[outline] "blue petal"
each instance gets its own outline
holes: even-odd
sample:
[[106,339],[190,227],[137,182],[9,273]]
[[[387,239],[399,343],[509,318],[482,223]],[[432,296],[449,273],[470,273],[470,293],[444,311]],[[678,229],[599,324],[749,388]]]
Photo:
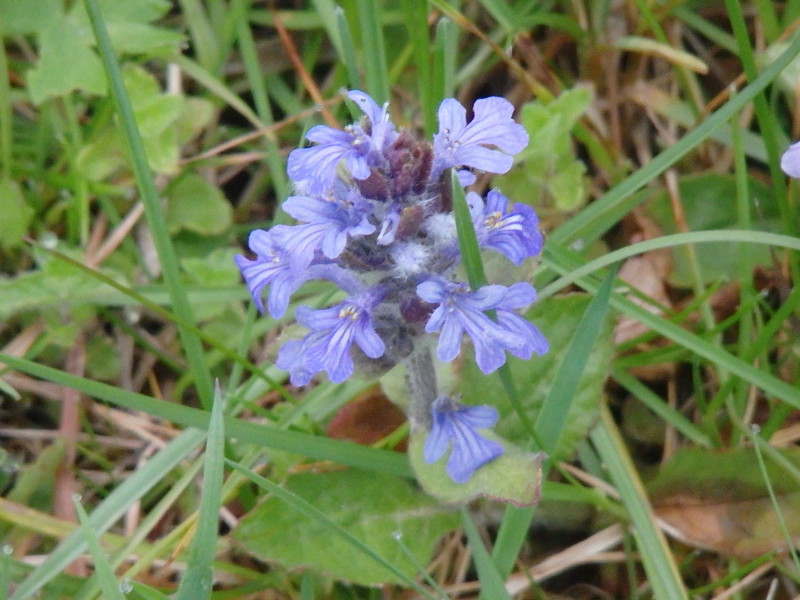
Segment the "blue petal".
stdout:
[[452,443],[452,451],[446,465],[446,472],[455,483],[467,482],[478,468],[503,454],[504,450],[502,445],[479,434],[475,429],[490,427],[496,423],[499,413],[491,406],[463,406],[447,396],[437,398],[431,405],[432,426],[424,446],[423,455],[426,462],[433,463],[440,459]]
[[800,141],[799,141],[789,147],[782,156],[781,161],[781,169],[788,175],[794,178],[800,178]]

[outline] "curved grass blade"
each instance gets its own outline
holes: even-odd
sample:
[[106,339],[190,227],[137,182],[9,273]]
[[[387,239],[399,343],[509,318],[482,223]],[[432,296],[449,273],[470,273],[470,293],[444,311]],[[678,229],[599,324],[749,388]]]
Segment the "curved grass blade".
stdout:
[[708,230],[666,235],[629,245],[603,255],[572,270],[543,288],[538,295],[539,299],[549,296],[586,276],[596,272],[605,267],[634,256],[655,250],[691,244],[734,242],[768,245],[796,250],[800,250],[800,238],[767,232],[746,230]]

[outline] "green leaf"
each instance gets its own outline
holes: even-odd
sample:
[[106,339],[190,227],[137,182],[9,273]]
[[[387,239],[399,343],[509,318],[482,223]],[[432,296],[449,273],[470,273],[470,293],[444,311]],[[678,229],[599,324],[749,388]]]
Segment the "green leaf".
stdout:
[[423,457],[423,450],[427,431],[414,431],[410,437],[408,455],[418,481],[429,494],[446,503],[463,504],[478,498],[483,497],[520,506],[531,506],[539,501],[541,493],[542,463],[543,453],[529,453],[486,430],[480,433],[485,437],[503,444],[504,453],[498,458],[480,467],[467,482],[460,484],[453,482],[446,472],[446,464],[449,453],[433,464],[428,464]]
[[241,276],[232,257],[238,252],[231,248],[219,248],[201,257],[187,257],[181,260],[181,266],[190,276],[193,281],[205,287],[221,287],[232,286],[239,283]]
[[76,158],[76,164],[79,171],[83,176],[93,181],[102,181],[118,171],[126,167],[127,163],[123,138],[120,131],[115,127],[108,127],[100,130],[98,134],[78,151]]
[[0,245],[4,250],[8,250],[21,244],[23,237],[27,232],[35,211],[28,205],[17,183],[10,179],[0,179]]
[[213,235],[222,233],[230,227],[232,222],[232,208],[220,190],[200,177],[192,173],[188,173],[174,182],[168,189],[167,194],[169,201],[166,217],[169,230],[174,233],[183,229],[204,235]]
[[[519,398],[527,414],[534,418],[539,411],[569,346],[568,341],[576,329],[591,299],[588,295],[575,295],[549,298],[532,309],[526,317],[538,327],[550,342],[551,348],[547,354],[525,361],[509,356],[509,366],[519,394]],[[610,320],[606,320],[583,373],[563,431],[552,457],[559,460],[570,458],[597,418],[599,403],[613,353],[612,324]],[[500,413],[500,418],[493,430],[499,435],[515,443],[526,444],[529,437],[507,397],[498,392],[500,384],[496,377],[486,377],[471,360],[464,363],[461,390],[466,403],[479,404],[489,397]]]
[[[164,16],[171,8],[170,2],[163,0],[127,0],[123,3],[116,0],[99,0],[98,4],[100,8],[116,53],[145,54],[175,51],[185,39],[183,35],[174,31],[153,26],[149,23]],[[69,14],[79,25],[82,38],[93,44],[94,40],[89,20],[83,2],[76,2]]]
[[40,60],[28,74],[28,84],[31,101],[38,106],[50,98],[61,96],[79,89],[91,94],[101,95],[106,93],[107,85],[102,64],[96,53],[91,49],[89,40],[82,36],[80,26],[73,18],[65,17],[53,23],[41,32],[39,37],[40,53]]
[[4,36],[29,35],[46,29],[54,22],[60,21],[63,17],[63,0],[26,0],[22,2],[18,0],[0,0],[0,31]]
[[[4,0],[0,5],[3,21],[0,26],[4,32],[22,34],[38,33],[39,62],[28,74],[29,93],[34,104],[40,104],[49,98],[61,96],[75,90],[81,90],[90,94],[105,95],[107,87],[102,63],[93,48],[94,39],[88,17],[82,2],[77,2],[67,14],[63,14],[61,3],[56,0],[38,0],[22,2]],[[185,38],[177,32],[151,26],[147,23],[161,17],[170,9],[170,3],[163,0],[128,0],[121,2],[114,0],[104,0],[99,3],[106,22],[115,52],[136,54],[175,52]],[[10,19],[6,20],[6,4],[10,5]]]
[[[289,476],[284,487],[309,503],[412,580],[418,573],[418,564],[427,564],[437,541],[442,535],[458,526],[458,515],[445,509],[434,500],[418,490],[407,480],[379,473],[348,469],[325,473],[305,473]],[[332,536],[329,525],[298,511],[288,510],[283,500],[271,496],[242,519],[232,536],[251,552],[263,560],[276,560],[288,568],[308,567],[342,579],[366,585],[408,582],[374,560],[365,560],[363,551],[341,536]],[[398,542],[396,535],[401,535],[402,547]]]
[[560,211],[569,211],[579,208],[586,202],[587,192],[584,184],[585,164],[576,158],[571,136],[571,131],[590,103],[591,95],[587,89],[575,88],[564,92],[558,98],[547,104],[536,101],[523,106],[520,113],[520,120],[530,136],[530,143],[516,158],[517,167],[506,175],[495,178],[495,182],[510,197],[519,199],[530,198],[533,204],[537,200],[551,201]]
[[[149,73],[138,65],[128,64],[123,70],[123,79],[132,103],[135,119],[143,139],[150,167],[158,173],[173,174],[177,172],[180,155],[180,145],[189,141],[209,122],[213,114],[213,105],[204,99],[174,94],[162,93],[158,81]],[[117,171],[129,169],[129,158],[126,153],[124,138],[119,127],[115,126],[102,128],[78,153],[77,163],[82,174],[95,181],[102,181]]]
[[117,345],[104,335],[94,335],[87,340],[86,349],[86,356],[87,372],[90,377],[96,380],[113,381],[119,376],[121,361]]
[[[0,279],[0,318],[38,308],[56,305],[63,307],[76,305],[82,302],[91,302],[103,293],[107,293],[109,289],[108,285],[79,269],[58,260],[47,260],[40,271],[24,273],[15,278],[4,280]],[[109,271],[103,271],[108,275]]]

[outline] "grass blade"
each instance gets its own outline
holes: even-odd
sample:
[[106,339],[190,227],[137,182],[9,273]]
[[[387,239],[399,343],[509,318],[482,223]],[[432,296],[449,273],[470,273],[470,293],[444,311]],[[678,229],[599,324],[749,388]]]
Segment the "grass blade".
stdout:
[[[175,313],[185,321],[194,324],[193,312],[182,284],[177,256],[168,231],[165,217],[152,175],[140,133],[136,124],[130,99],[124,86],[120,69],[115,57],[97,0],[84,0],[99,51],[105,68],[130,154],[131,162],[140,196],[145,208],[145,212]],[[198,337],[187,328],[179,326],[180,335],[189,365],[194,376],[201,403],[206,407],[210,406],[213,394],[211,377],[206,364],[202,346]]]
[[84,536],[94,563],[95,576],[103,593],[103,597],[108,600],[124,600],[124,595],[120,589],[119,584],[100,544],[96,534],[89,522],[89,519],[80,502],[80,497],[76,494],[73,498],[73,503],[78,516],[82,532]]
[[212,565],[216,551],[219,519],[219,512],[222,502],[223,473],[225,432],[224,421],[224,399],[217,381],[214,402],[210,416],[203,477],[202,496],[200,504],[198,525],[189,555],[187,571],[178,591],[177,600],[203,600],[210,597],[212,589]]
[[460,250],[463,264],[466,271],[470,287],[475,290],[487,285],[487,281],[476,235],[463,187],[459,181],[456,169],[451,169],[451,187],[453,199],[453,207]]
[[630,518],[633,531],[648,579],[657,600],[671,600],[688,597],[679,572],[663,534],[656,524],[655,517],[633,463],[614,423],[613,418],[606,407],[602,407],[600,422],[591,433],[591,439],[603,462]]
[[503,578],[491,556],[486,548],[479,532],[471,516],[466,508],[461,508],[462,525],[465,531],[481,585],[481,598],[489,598],[493,600],[511,599],[504,585]]
[[[593,347],[604,323],[609,306],[612,286],[615,274],[612,269],[595,296],[587,307],[574,336],[570,343],[566,353],[534,424],[534,429],[542,450],[551,453],[555,450],[563,429],[571,404],[569,399],[573,398]],[[510,572],[525,538],[535,507],[524,508],[507,507],[494,547],[493,560],[501,575],[507,576]]]
[[388,79],[388,71],[381,15],[381,3],[370,0],[358,0],[359,20],[361,27],[362,60],[368,91],[379,105],[389,100],[390,94]]
[[[225,428],[229,435],[254,444],[288,451],[319,460],[331,460],[340,464],[407,477],[412,476],[407,457],[396,452],[371,448],[330,438],[276,428],[226,417]],[[207,411],[171,403],[70,374],[30,361],[6,354],[0,353],[0,362],[33,376],[41,378],[78,391],[92,397],[144,412],[184,426],[202,429],[208,428],[209,416]]]
[[[127,511],[129,507],[156,485],[191,452],[195,450],[205,436],[204,432],[196,430],[188,430],[179,435],[145,465],[126,479],[97,506],[89,518],[89,524],[97,535],[102,534]],[[78,557],[86,548],[86,542],[79,530],[75,530],[56,547],[48,556],[46,560],[30,573],[15,591],[12,600],[23,600],[32,596],[46,584],[61,573],[65,567]]]

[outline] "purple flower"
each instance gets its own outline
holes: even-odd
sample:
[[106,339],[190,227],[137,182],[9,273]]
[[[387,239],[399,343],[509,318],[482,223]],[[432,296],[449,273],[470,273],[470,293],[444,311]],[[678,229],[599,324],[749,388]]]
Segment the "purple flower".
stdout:
[[534,352],[539,355],[547,353],[549,349],[549,343],[542,333],[529,321],[511,310],[526,307],[534,302],[536,298],[536,291],[529,283],[519,282],[510,286],[502,300],[496,308],[497,321],[503,329],[522,332],[526,344],[516,348],[508,348],[509,352],[515,356],[528,360]]
[[344,381],[353,373],[354,365],[350,352],[354,341],[369,358],[377,358],[383,355],[385,350],[384,342],[376,332],[371,319],[371,310],[381,300],[382,294],[379,290],[372,288],[359,297],[351,298],[335,306],[320,310],[314,310],[306,306],[298,307],[296,313],[297,321],[312,330],[302,341],[290,342],[281,347],[276,363],[278,367],[289,371],[292,383],[296,385],[305,385],[310,380],[311,374],[325,370],[332,382],[337,383]]
[[521,353],[534,343],[529,329],[520,330],[508,319],[495,322],[483,312],[507,305],[502,304],[510,289],[500,285],[485,286],[473,292],[464,283],[452,283],[437,277],[417,285],[417,295],[427,302],[437,304],[425,328],[428,333],[441,330],[436,354],[444,363],[453,360],[459,353],[464,332],[470,336],[475,349],[476,362],[483,373],[490,374],[506,361],[505,350]]
[[467,198],[480,247],[490,248],[502,254],[518,266],[527,258],[537,255],[541,251],[543,242],[542,236],[538,229],[538,218],[532,207],[517,202],[513,211],[508,212],[508,198],[498,191],[493,190],[488,193],[485,205],[480,196],[472,191],[467,194]]
[[276,226],[268,230],[253,230],[249,236],[248,247],[257,255],[253,261],[241,255],[235,255],[234,259],[242,274],[258,310],[263,314],[264,308],[261,296],[263,290],[269,283],[268,308],[271,317],[280,318],[285,314],[291,294],[298,289],[306,279],[286,249],[287,234],[291,227],[285,226]]
[[365,113],[370,122],[370,133],[365,132],[361,125],[353,124],[343,131],[322,125],[312,127],[306,135],[307,139],[318,144],[311,147],[295,149],[289,155],[287,166],[287,173],[294,182],[307,182],[309,193],[322,193],[334,182],[338,165],[343,159],[353,178],[363,180],[369,177],[372,167],[381,163],[383,149],[397,138],[393,124],[389,121],[385,105],[382,110],[367,94],[359,91],[352,91],[347,94]]
[[280,349],[275,363],[277,367],[285,371],[289,372],[291,384],[298,386],[303,386],[308,384],[316,371],[311,371],[306,364],[305,356],[308,349],[319,343],[320,339],[325,336],[323,332],[315,332],[308,335],[302,340],[290,340],[283,344]]
[[454,482],[461,483],[467,482],[478,468],[502,455],[504,451],[503,446],[499,443],[481,436],[475,429],[492,427],[498,419],[498,414],[495,408],[488,406],[462,406],[451,398],[444,396],[436,399],[431,406],[432,425],[424,446],[424,460],[430,464],[439,460],[452,444],[452,450],[446,466],[447,473]]
[[781,161],[781,168],[788,176],[795,178],[800,178],[800,140],[789,147],[782,156]]
[[368,221],[373,207],[354,189],[339,182],[334,184],[331,196],[327,199],[304,196],[292,196],[283,203],[283,207],[286,212],[304,224],[292,227],[292,234],[287,243],[287,248],[295,257],[296,262],[303,267],[307,266],[313,258],[316,250],[321,250],[324,256],[330,259],[338,257],[344,249],[349,237],[368,235],[375,231],[376,226]]
[[[430,179],[435,180],[447,167],[466,166],[493,173],[506,173],[510,168],[513,161],[512,155],[518,153],[527,145],[529,137],[524,127],[514,122],[512,118],[513,106],[502,97],[491,97],[477,100],[474,105],[474,118],[467,126],[466,119],[466,109],[454,98],[445,99],[438,109],[439,131],[434,137],[434,159]],[[498,151],[487,146],[498,147]]]

